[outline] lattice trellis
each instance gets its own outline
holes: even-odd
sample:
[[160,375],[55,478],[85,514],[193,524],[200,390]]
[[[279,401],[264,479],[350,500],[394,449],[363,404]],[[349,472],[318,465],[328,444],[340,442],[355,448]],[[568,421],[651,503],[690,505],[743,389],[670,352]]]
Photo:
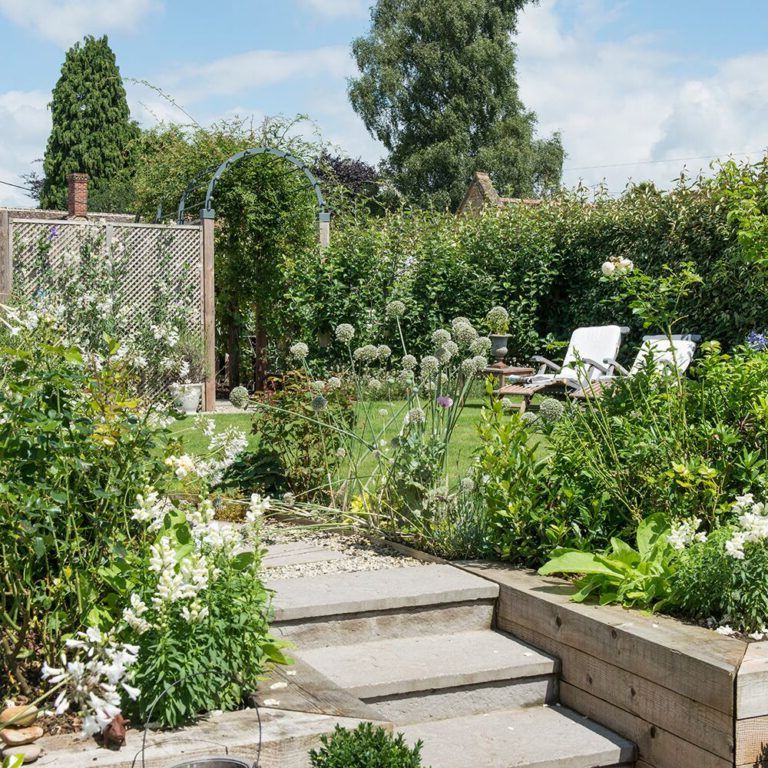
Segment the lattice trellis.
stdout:
[[[143,316],[157,295],[159,281],[169,279],[184,286],[183,294],[172,297],[184,303],[189,314],[191,329],[203,333],[203,288],[201,227],[189,225],[135,224],[122,223],[10,219],[10,239],[12,254],[11,281],[12,293],[29,297],[50,291],[50,274],[65,268],[68,259],[77,254],[88,243],[92,254],[104,259],[116,253],[123,254],[120,274],[122,299],[135,317]],[[82,291],[88,291],[90,286],[82,285]]]

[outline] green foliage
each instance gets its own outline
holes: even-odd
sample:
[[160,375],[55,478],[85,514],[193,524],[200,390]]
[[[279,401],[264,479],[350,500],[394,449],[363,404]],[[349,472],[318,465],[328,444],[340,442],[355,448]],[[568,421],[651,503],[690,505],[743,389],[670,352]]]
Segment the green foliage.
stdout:
[[[97,39],[88,35],[82,43],[77,43],[67,51],[60,78],[54,88],[51,102],[52,130],[48,140],[44,160],[45,179],[40,196],[42,208],[67,209],[67,174],[76,172],[89,174],[98,209],[107,211],[120,210],[123,200],[116,190],[124,185],[133,168],[139,128],[131,119],[121,76],[106,36]],[[106,194],[107,185],[112,185],[114,192]]]
[[[280,381],[275,382],[277,388],[256,403],[253,430],[259,437],[261,448],[257,455],[261,464],[271,468],[274,459],[280,462],[285,483],[290,491],[304,500],[325,499],[333,486],[332,479],[343,458],[339,451],[344,444],[340,430],[352,426],[354,419],[353,402],[348,393],[341,389],[329,390],[323,387],[322,394],[303,370],[288,372]],[[273,481],[280,486],[284,483],[275,476]]]
[[76,346],[63,342],[60,331],[41,318],[34,316],[33,329],[24,328],[4,340],[0,361],[0,560],[4,565],[0,598],[3,665],[19,679],[19,665],[36,650],[51,661],[59,651],[61,638],[108,608],[101,603],[105,588],[97,573],[116,552],[132,546],[139,531],[126,514],[127,506],[148,482],[154,482],[165,473],[161,460],[165,432],[151,425],[149,412],[141,413],[133,393],[135,382],[124,360],[116,358],[117,344],[100,362],[85,356]]
[[638,525],[636,534],[637,550],[616,537],[611,539],[609,551],[597,554],[571,549],[557,549],[552,554],[552,559],[539,569],[540,575],[563,574],[585,574],[576,583],[578,590],[572,599],[577,602],[582,602],[592,596],[598,596],[601,604],[620,603],[628,607],[655,608],[669,597],[673,582],[675,552],[668,540],[670,529],[664,514],[654,514],[646,518]]
[[519,413],[506,414],[503,403],[493,398],[483,412],[480,427],[481,448],[476,452],[475,479],[477,496],[488,520],[489,543],[496,556],[520,564],[531,565],[543,562],[552,549],[559,546],[576,546],[580,540],[582,530],[589,530],[591,509],[583,512],[583,527],[567,519],[558,492],[558,478],[552,478],[548,472],[548,457],[538,455],[533,433]]
[[331,736],[321,736],[321,747],[310,751],[310,760],[313,768],[419,768],[422,764],[420,756],[422,744],[419,740],[411,749],[405,742],[403,735],[392,736],[382,727],[375,727],[370,723],[361,723],[353,731],[337,725]]
[[724,546],[735,530],[732,526],[726,526],[710,534],[705,542],[696,543],[682,552],[673,584],[673,594],[670,602],[681,612],[692,618],[707,619],[714,617],[718,620],[744,632],[762,632],[768,624],[768,545],[765,540],[744,544],[744,559],[737,559],[728,554]]
[[502,191],[514,196],[529,196],[558,187],[564,154],[558,134],[546,141],[534,139],[535,115],[525,109],[519,98],[515,70],[515,50],[511,39],[523,0],[378,0],[371,11],[371,33],[354,41],[352,49],[361,75],[350,82],[349,98],[371,134],[377,137],[390,153],[385,164],[400,191],[412,201],[441,208],[459,204],[474,170],[490,171]]

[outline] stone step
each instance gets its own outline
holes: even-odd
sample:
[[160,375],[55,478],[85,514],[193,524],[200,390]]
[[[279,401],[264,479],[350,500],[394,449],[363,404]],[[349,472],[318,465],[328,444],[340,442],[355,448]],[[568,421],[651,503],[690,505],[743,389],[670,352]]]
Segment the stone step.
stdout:
[[274,604],[276,622],[291,621],[358,613],[417,607],[496,598],[499,591],[498,585],[448,565],[428,565],[357,572],[347,572],[292,579],[266,580],[265,585],[276,592]]
[[553,675],[557,670],[557,661],[510,636],[488,630],[474,631],[389,639],[355,644],[295,650],[294,654],[343,689],[364,700],[377,699],[434,691],[442,691],[504,681],[512,684],[525,680]]
[[409,742],[423,741],[422,764],[436,768],[554,768],[628,768],[634,764],[635,749],[633,744],[568,709],[557,706],[506,710],[416,724],[396,729],[404,733]]

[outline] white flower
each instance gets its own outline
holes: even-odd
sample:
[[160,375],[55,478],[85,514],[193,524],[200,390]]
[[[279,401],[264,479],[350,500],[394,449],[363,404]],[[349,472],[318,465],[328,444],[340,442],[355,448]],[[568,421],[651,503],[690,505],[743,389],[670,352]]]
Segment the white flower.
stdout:
[[407,371],[412,371],[417,366],[418,362],[416,357],[409,354],[403,356],[401,362],[402,368]]
[[375,362],[378,358],[378,352],[376,347],[370,343],[354,350],[353,355],[354,359],[363,362]]
[[744,549],[744,545],[747,539],[747,535],[741,532],[737,532],[732,535],[730,540],[725,543],[725,550],[727,554],[735,559],[742,560],[745,558]]
[[432,343],[437,347],[444,345],[447,342],[451,340],[451,336],[450,332],[444,329],[439,329],[434,331],[431,337]]
[[289,347],[289,355],[297,361],[302,362],[307,358],[309,351],[307,344],[300,342],[296,342]]
[[378,359],[382,362],[391,357],[392,351],[388,345],[384,344],[377,345],[377,353]]
[[389,303],[386,307],[386,316],[390,318],[399,318],[403,316],[406,311],[406,307],[403,302],[398,300],[394,300]]
[[420,367],[422,377],[427,378],[435,374],[439,367],[440,363],[437,357],[429,355],[422,357]]
[[333,390],[337,390],[341,388],[342,382],[340,378],[335,376],[330,376],[327,382],[328,389]]
[[406,414],[405,421],[406,424],[421,423],[425,422],[425,414],[422,408],[413,408]]
[[194,458],[187,454],[180,456],[169,456],[165,461],[166,465],[173,468],[175,474],[178,479],[182,479],[188,475],[197,473],[197,466]]
[[251,495],[249,507],[246,513],[246,520],[249,524],[255,522],[264,516],[265,512],[271,508],[271,501],[270,497],[263,497],[256,493]]
[[613,275],[616,269],[616,266],[613,261],[607,261],[602,264],[601,269],[603,276],[609,277]]
[[735,630],[733,630],[730,626],[726,624],[719,627],[715,630],[717,633],[728,636],[735,634]]
[[678,550],[684,549],[695,541],[699,542],[706,541],[706,534],[702,532],[696,533],[701,521],[700,517],[691,519],[682,521],[673,527],[668,537],[668,541],[671,546]]
[[337,340],[345,344],[349,344],[354,336],[355,334],[355,330],[353,326],[347,323],[342,323],[335,328],[335,335]]

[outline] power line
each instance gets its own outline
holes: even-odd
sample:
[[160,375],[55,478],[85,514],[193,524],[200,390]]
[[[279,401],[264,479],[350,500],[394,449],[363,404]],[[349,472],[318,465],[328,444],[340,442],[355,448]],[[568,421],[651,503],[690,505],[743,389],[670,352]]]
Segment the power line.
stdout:
[[600,165],[564,168],[563,171],[574,171],[596,169],[626,167],[639,165],[658,164],[677,162],[685,162],[698,160],[715,159],[725,156],[744,156],[763,152],[766,150],[756,150],[756,151],[736,153],[722,153],[713,155],[681,158],[672,158],[660,160],[653,160],[628,162]]
[[20,185],[0,180],[0,184],[1,184],[23,190],[28,192],[32,192],[33,190],[29,188],[21,186]]

